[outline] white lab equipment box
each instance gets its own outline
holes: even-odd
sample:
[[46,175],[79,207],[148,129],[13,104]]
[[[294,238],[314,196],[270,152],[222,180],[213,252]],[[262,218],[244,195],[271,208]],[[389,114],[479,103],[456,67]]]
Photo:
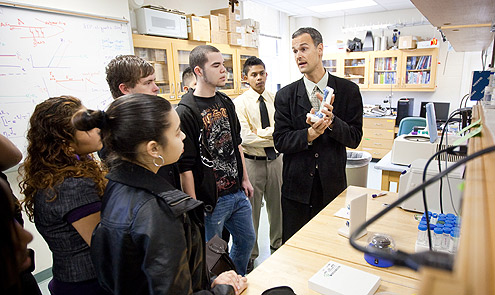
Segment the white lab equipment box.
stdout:
[[176,38],[187,39],[188,37],[187,24],[185,15],[178,14],[149,8],[141,8],[136,10],[137,28],[139,34],[144,34]]
[[[439,150],[447,148],[444,139],[441,148],[439,144],[440,140],[438,137],[434,143],[430,143],[428,136],[414,135],[401,135],[394,139],[391,156],[391,163],[399,165],[410,165],[414,160],[422,158],[423,159],[427,159],[434,155]],[[446,156],[449,162],[457,162],[461,157],[456,155],[448,155],[442,154],[440,159],[445,159]],[[456,135],[449,135],[449,144],[460,138]]]
[[[443,177],[442,196],[443,209],[444,213],[455,213],[454,209],[459,212],[461,204],[462,192],[460,188],[464,174],[464,166],[462,165],[448,174],[448,181],[446,176]],[[427,160],[425,159],[416,159],[400,178],[399,185],[399,198],[418,186],[422,184],[423,173]],[[426,188],[426,194],[428,210],[434,212],[440,212],[440,201],[439,197],[440,183],[440,179]],[[424,208],[421,190],[402,203],[400,207],[406,210],[420,212],[424,213]],[[438,174],[438,162],[435,160],[430,163],[427,171],[426,180]],[[442,171],[446,169],[445,161],[442,161]],[[449,167],[455,163],[447,162]]]

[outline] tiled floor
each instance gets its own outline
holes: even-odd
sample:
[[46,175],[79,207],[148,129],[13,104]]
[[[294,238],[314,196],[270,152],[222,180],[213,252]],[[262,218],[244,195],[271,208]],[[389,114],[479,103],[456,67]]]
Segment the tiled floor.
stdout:
[[43,295],[50,295],[50,293],[48,289],[48,284],[51,279],[51,278],[48,279],[38,284],[41,291]]
[[[269,227],[267,214],[264,206],[262,209],[260,221],[259,236],[259,256],[255,262],[255,267],[259,265],[271,255],[270,251],[269,240]],[[368,172],[367,187],[380,190],[381,185],[381,170],[374,169],[375,163],[371,162],[368,167]],[[41,290],[44,295],[49,295],[48,287],[48,283],[51,278],[45,281],[44,281],[39,284]],[[396,185],[395,183],[391,183],[391,191],[395,191]]]

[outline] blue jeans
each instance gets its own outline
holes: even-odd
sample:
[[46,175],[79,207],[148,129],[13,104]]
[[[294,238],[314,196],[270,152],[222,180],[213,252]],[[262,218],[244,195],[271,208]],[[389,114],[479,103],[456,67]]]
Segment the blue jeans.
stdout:
[[232,235],[233,243],[230,255],[236,267],[237,273],[241,275],[245,275],[247,266],[256,238],[252,218],[252,208],[249,200],[243,191],[239,190],[238,192],[226,195],[219,198],[213,213],[206,213],[205,220],[206,240],[210,239],[216,234],[221,238],[224,225]]

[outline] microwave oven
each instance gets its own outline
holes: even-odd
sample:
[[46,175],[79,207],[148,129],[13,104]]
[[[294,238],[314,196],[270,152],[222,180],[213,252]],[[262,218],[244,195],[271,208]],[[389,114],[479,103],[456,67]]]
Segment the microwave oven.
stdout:
[[137,28],[139,34],[143,34],[188,39],[186,16],[178,14],[147,8],[140,8],[136,10]]

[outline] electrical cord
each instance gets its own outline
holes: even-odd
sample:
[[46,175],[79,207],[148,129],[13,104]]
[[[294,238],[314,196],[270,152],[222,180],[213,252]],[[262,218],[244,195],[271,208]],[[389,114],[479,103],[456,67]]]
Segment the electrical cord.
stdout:
[[[441,150],[442,147],[443,141],[443,139],[446,134],[446,127],[449,123],[452,118],[459,114],[460,114],[460,109],[452,112],[445,124],[441,134],[439,146]],[[443,215],[443,196],[442,198],[443,190],[443,181],[444,180],[440,179],[439,188],[439,197],[440,211]],[[427,170],[429,162],[428,162],[424,169],[423,174],[423,182],[425,182]],[[440,174],[441,170],[441,160],[439,156],[438,158],[438,171]],[[423,199],[426,200],[426,191],[424,188],[422,191]]]
[[[447,187],[449,191],[449,196],[451,207],[455,214],[455,215],[459,215],[459,214],[456,209],[454,204],[452,190],[448,173],[446,176],[447,183]],[[445,143],[447,147],[449,146],[448,139],[448,133],[449,132],[445,133]],[[446,156],[445,159],[445,167],[449,166],[448,165],[448,156]],[[441,172],[441,169],[440,158],[438,163],[440,168],[439,167],[439,172]],[[442,192],[444,191],[441,191],[440,196],[441,199],[442,197]],[[448,131],[448,127],[447,125],[447,129]],[[442,179],[439,180],[442,181]]]
[[464,108],[468,107],[467,106],[467,103],[470,98],[470,94],[469,93],[465,96],[467,96],[465,101],[464,102]]
[[[446,131],[447,129],[446,127],[453,118],[458,115],[464,113],[468,113],[472,110],[469,108],[461,108],[452,112],[446,122],[441,134],[440,139],[439,147],[442,148],[443,141],[444,135],[447,141]],[[439,199],[440,209],[442,214],[444,213],[443,206],[443,179],[440,179],[439,190]],[[457,211],[453,203],[453,198],[449,180],[447,174],[447,184],[449,189],[451,205],[456,215],[458,215]],[[438,172],[440,173],[442,171],[441,164],[441,160],[438,156]],[[426,165],[423,174],[423,183],[426,178],[426,173],[428,165]],[[424,200],[426,200],[426,191],[424,188],[422,191]],[[445,165],[447,168],[447,156],[445,161]],[[448,141],[445,145],[448,146]]]
[[486,50],[482,50],[481,53],[481,59],[483,72],[486,68],[486,62],[487,56],[487,52]]
[[[469,95],[470,96],[469,92],[468,94],[464,95],[461,99],[459,107],[460,110],[463,106],[462,105],[465,98],[466,100],[466,104],[467,103],[467,99],[466,99]],[[464,106],[465,108],[466,106],[466,105]]]
[[[453,170],[467,162],[482,155],[495,151],[495,146],[492,146],[476,152],[460,160],[440,173],[439,173],[399,198],[381,211],[362,224],[350,235],[349,240],[351,246],[360,251],[380,258],[392,261],[397,265],[409,267],[414,270],[418,270],[422,266],[429,266],[448,270],[452,270],[453,264],[453,255],[445,253],[428,251],[411,254],[398,250],[392,253],[369,247],[359,245],[356,240],[359,233],[361,232],[381,217],[418,192],[425,187],[427,187]],[[426,207],[424,212],[428,212]]]

